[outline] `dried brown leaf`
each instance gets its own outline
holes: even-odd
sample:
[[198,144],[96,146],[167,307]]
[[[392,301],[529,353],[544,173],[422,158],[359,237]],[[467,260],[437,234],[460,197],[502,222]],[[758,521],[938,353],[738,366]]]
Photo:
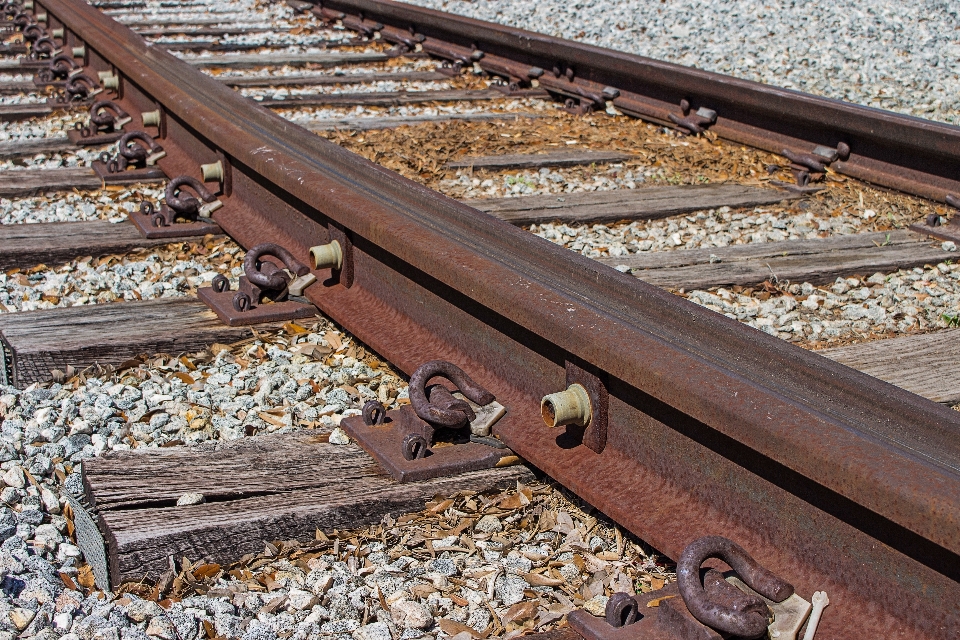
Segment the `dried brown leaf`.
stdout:
[[438,625],[443,632],[449,636],[453,637],[462,632],[466,632],[478,640],[482,636],[473,628],[456,621],[444,618],[438,620]]
[[552,578],[541,574],[531,573],[527,573],[522,576],[526,582],[532,586],[545,586],[556,587],[565,584],[565,580]]

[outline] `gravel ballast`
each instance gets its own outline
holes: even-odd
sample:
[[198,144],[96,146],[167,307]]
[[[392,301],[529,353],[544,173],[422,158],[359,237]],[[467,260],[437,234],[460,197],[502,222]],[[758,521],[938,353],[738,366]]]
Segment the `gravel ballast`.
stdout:
[[960,26],[960,13],[956,4],[946,1],[861,3],[850,0],[799,2],[793,0],[709,2],[702,0],[672,0],[668,2],[589,0],[574,3],[549,0],[532,3],[521,0],[410,0],[414,4],[742,78],[960,125],[960,47],[954,34]]

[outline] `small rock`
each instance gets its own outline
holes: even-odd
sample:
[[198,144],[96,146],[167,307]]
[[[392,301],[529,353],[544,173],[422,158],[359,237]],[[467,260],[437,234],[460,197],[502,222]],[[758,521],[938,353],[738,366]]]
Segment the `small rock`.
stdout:
[[316,604],[318,603],[317,598],[314,594],[304,590],[292,589],[288,595],[288,605],[294,609],[300,611],[312,608]]
[[351,633],[359,628],[359,621],[352,619],[342,619],[340,620],[331,620],[323,624],[320,629],[321,633],[327,635],[335,635]]
[[150,601],[137,599],[133,601],[125,607],[126,615],[135,622],[143,622],[156,616],[163,615],[164,611],[157,603]]
[[392,638],[389,627],[385,622],[377,622],[361,627],[352,633],[353,640],[392,640]]
[[26,479],[22,468],[18,465],[14,465],[3,475],[2,479],[6,486],[21,489],[25,488]]
[[394,623],[400,627],[425,630],[432,626],[434,622],[433,617],[427,607],[420,603],[408,600],[402,600],[391,605],[391,615]]
[[95,630],[93,636],[93,640],[120,640],[119,635],[119,630],[114,626],[107,626]]
[[65,631],[69,631],[73,623],[73,618],[71,614],[67,612],[62,612],[53,617],[53,623],[56,628]]
[[339,427],[334,428],[329,437],[329,443],[336,445],[345,445],[350,443],[350,439],[344,430]]
[[604,595],[598,595],[586,601],[583,605],[583,609],[595,616],[602,617],[605,615],[606,606],[609,598]]
[[203,494],[199,493],[188,493],[183,495],[176,501],[176,506],[187,506],[201,504],[205,502],[205,498]]
[[485,533],[493,533],[502,531],[503,527],[499,518],[493,515],[486,515],[479,520],[475,526],[475,530]]
[[957,249],[956,244],[952,241],[946,241],[941,244],[942,250],[950,252],[955,252]]
[[523,592],[528,587],[528,583],[522,578],[514,574],[504,574],[497,579],[495,583],[495,596],[505,605],[511,605],[515,604],[523,599]]
[[14,608],[8,613],[10,620],[19,631],[21,631],[26,628],[33,619],[37,612],[22,608]]
[[172,621],[165,615],[158,615],[151,620],[145,631],[147,635],[167,640],[178,640],[177,630]]
[[60,503],[58,497],[51,491],[45,487],[41,488],[40,496],[43,507],[46,511],[52,514],[60,514]]
[[332,575],[327,575],[323,575],[316,579],[312,587],[312,592],[318,596],[324,596],[333,585],[334,581]]

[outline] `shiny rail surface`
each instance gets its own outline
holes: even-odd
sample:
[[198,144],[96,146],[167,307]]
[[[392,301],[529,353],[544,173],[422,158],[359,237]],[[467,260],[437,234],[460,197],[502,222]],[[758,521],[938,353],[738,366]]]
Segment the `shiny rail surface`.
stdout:
[[[110,70],[120,77],[115,99],[130,115],[161,110],[166,156],[158,162],[168,175],[200,175],[200,164],[222,161],[226,175],[215,221],[244,247],[275,242],[306,262],[309,247],[337,239],[344,250],[343,269],[315,271],[320,283],[304,292],[322,311],[408,374],[427,359],[454,362],[509,409],[494,430],[512,449],[673,559],[692,539],[721,533],[748,549],[757,560],[805,593],[826,589],[833,604],[820,626],[820,637],[843,637],[855,628],[864,637],[944,638],[960,633],[960,438],[960,414],[697,306],[418,185],[307,132],[191,67],[80,0],[43,0],[51,28],[65,27],[67,48],[85,45],[87,75]],[[706,101],[722,115],[711,130],[761,147],[765,138],[745,139],[771,111],[791,115],[797,94],[694,71],[611,52],[389,2],[357,1],[326,3],[322,12],[364,9],[363,22],[379,21],[382,37],[407,38],[409,47],[497,63],[495,54],[470,54],[485,47],[524,59],[502,58],[504,75],[562,53],[578,79],[619,88],[614,104],[626,113],[630,89],[645,84],[665,106],[683,96]],[[900,140],[938,141],[939,157],[913,191],[943,195],[954,183],[933,170],[953,171],[948,148],[960,135],[958,128],[885,113],[890,126],[876,132],[863,122],[861,108],[802,95],[809,107],[798,121],[768,135],[827,144],[849,139],[851,159],[830,166],[864,178],[857,167],[884,166]],[[608,393],[606,433],[587,433],[578,428],[548,429],[540,416],[540,399],[576,379]]]

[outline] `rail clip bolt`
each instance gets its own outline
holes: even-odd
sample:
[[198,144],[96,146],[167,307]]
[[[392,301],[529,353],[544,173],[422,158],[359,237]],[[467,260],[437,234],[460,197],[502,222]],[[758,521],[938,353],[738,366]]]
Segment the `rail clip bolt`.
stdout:
[[202,176],[204,182],[222,182],[224,174],[223,165],[219,159],[217,162],[208,164],[202,164],[200,168]]
[[546,426],[553,427],[571,424],[584,427],[588,426],[592,419],[592,406],[588,393],[584,387],[576,383],[569,386],[566,390],[544,396],[541,402],[541,413]]
[[335,240],[327,244],[311,247],[309,251],[315,269],[321,269],[330,268],[336,270],[342,269],[343,255],[341,246],[339,242]]
[[159,110],[148,112],[142,112],[141,115],[143,126],[148,126],[159,127],[161,120],[161,115]]

